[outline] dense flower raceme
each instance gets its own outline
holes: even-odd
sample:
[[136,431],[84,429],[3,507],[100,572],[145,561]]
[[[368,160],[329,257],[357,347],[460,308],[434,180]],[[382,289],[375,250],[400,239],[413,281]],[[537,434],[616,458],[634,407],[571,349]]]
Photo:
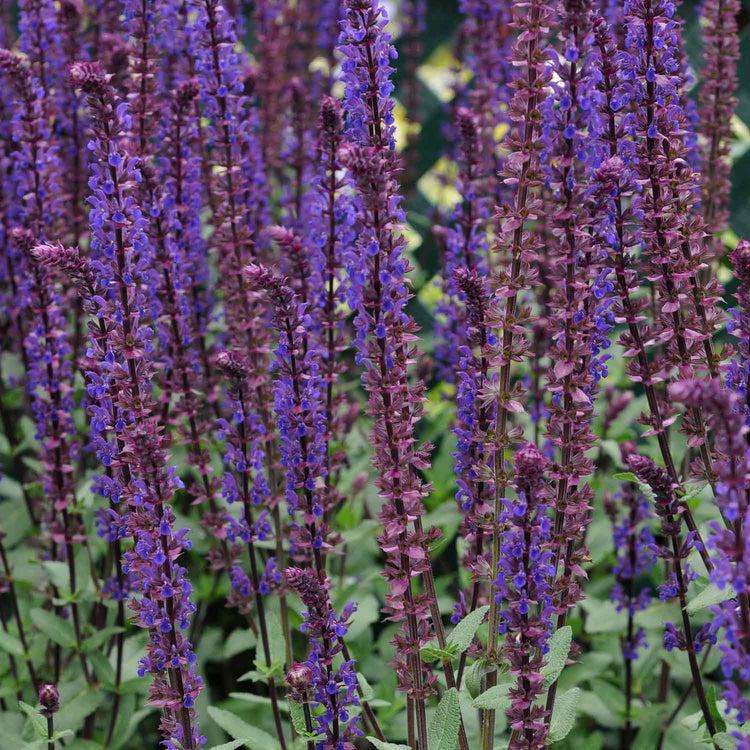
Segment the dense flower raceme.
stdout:
[[303,613],[304,621],[301,628],[309,640],[310,648],[306,665],[310,669],[309,686],[312,701],[322,712],[315,716],[317,733],[325,738],[315,743],[317,750],[353,750],[355,737],[362,736],[362,731],[358,726],[359,716],[351,716],[351,709],[360,705],[356,690],[357,676],[353,661],[343,660],[337,668],[333,662],[342,649],[342,640],[348,629],[348,622],[357,608],[352,604],[347,604],[339,615],[333,610],[328,592],[329,582],[313,570],[290,567],[285,570],[284,576],[289,586],[298,593],[306,609]]
[[690,530],[683,538],[681,534],[682,521],[681,508],[676,493],[677,487],[666,472],[651,459],[633,452],[625,455],[625,462],[637,479],[647,485],[653,494],[654,509],[660,520],[660,532],[667,544],[654,544],[653,550],[666,561],[670,571],[665,581],[658,587],[660,599],[664,601],[677,597],[679,601],[683,628],[678,628],[668,621],[664,627],[664,644],[668,651],[676,647],[687,652],[695,691],[701,707],[703,717],[710,734],[715,734],[714,722],[706,698],[696,656],[706,644],[717,641],[709,624],[693,635],[687,608],[687,597],[689,584],[697,579],[698,575],[685,560],[694,548],[702,543],[694,541],[695,533]]
[[273,323],[278,335],[278,343],[275,353],[275,371],[274,390],[281,459],[286,475],[286,499],[289,513],[300,510],[304,523],[297,525],[292,554],[313,550],[318,559],[327,545],[327,525],[323,518],[326,502],[323,479],[326,472],[326,447],[324,438],[327,430],[323,386],[321,349],[309,335],[313,323],[306,302],[300,302],[286,279],[263,267],[250,265],[243,270],[251,288],[263,290],[268,298],[273,312]]
[[389,34],[385,29],[388,22],[387,12],[382,4],[372,0],[345,0],[345,17],[337,50],[343,55],[342,76],[345,87],[344,102],[347,135],[360,146],[372,146],[381,151],[393,151],[395,147],[395,131],[393,85],[389,77],[393,71],[390,61],[397,56]]
[[[362,285],[358,290],[350,273],[350,295],[360,299],[355,324],[357,328],[357,360],[366,367],[362,378],[369,395],[369,413],[375,418],[371,439],[375,451],[373,460],[380,473],[377,483],[381,495],[386,501],[379,513],[386,529],[380,545],[389,555],[386,575],[390,583],[388,606],[394,616],[412,618],[425,614],[427,605],[421,597],[411,598],[408,586],[410,576],[425,571],[428,546],[439,532],[409,531],[409,519],[424,514],[422,500],[428,489],[410,467],[419,468],[429,465],[428,447],[414,446],[413,423],[421,411],[423,384],[410,385],[406,379],[406,372],[414,357],[415,324],[402,309],[408,296],[404,274],[409,270],[408,261],[399,255],[404,239],[389,228],[399,220],[400,210],[394,215],[389,211],[392,182],[385,160],[377,150],[354,146],[347,155],[347,165],[359,189],[366,230],[361,233],[349,260],[359,277]],[[419,621],[420,634],[412,632],[401,646],[412,654],[430,630],[423,616]],[[379,224],[373,223],[377,214]]]
[[[466,560],[468,567],[479,577],[482,565],[488,565],[485,538],[487,534],[487,520],[491,514],[491,499],[495,494],[489,471],[492,455],[485,442],[487,432],[495,417],[495,404],[484,399],[482,395],[488,381],[492,350],[496,340],[487,323],[490,298],[485,282],[475,268],[461,267],[454,270],[453,281],[466,306],[466,343],[461,346],[456,399],[457,417],[453,430],[457,438],[456,449],[453,455],[457,489],[456,497],[464,517],[462,529],[463,536],[470,545]],[[479,583],[475,582],[471,597],[472,609],[476,606],[479,594]]]
[[[407,371],[415,356],[416,323],[404,310],[408,297],[406,275],[411,268],[403,255],[405,240],[396,228],[405,220],[394,175],[393,122],[389,59],[392,55],[382,7],[367,0],[349,0],[340,48],[346,58],[343,73],[346,87],[345,102],[348,134],[353,141],[343,159],[357,190],[358,216],[361,227],[356,244],[347,254],[348,302],[355,311],[357,362],[365,367],[362,380],[369,397],[368,413],[374,418],[371,440],[374,450],[373,462],[380,474],[376,484],[384,501],[379,516],[385,530],[378,542],[387,556],[385,575],[391,587],[385,603],[390,617],[405,624],[396,637],[396,666],[400,688],[419,701],[431,692],[435,677],[425,670],[419,657],[419,648],[429,639],[428,596],[411,592],[411,577],[429,570],[429,545],[440,535],[437,529],[422,530],[421,520],[412,531],[409,521],[425,514],[422,500],[429,490],[415,471],[429,466],[429,446],[415,446],[414,425],[421,415],[424,385],[408,383]],[[362,87],[371,96],[362,98]]]
[[[502,166],[502,153],[498,147],[498,134],[502,127],[510,123],[508,104],[513,95],[514,66],[512,60],[512,51],[515,39],[510,27],[513,17],[512,4],[506,0],[461,0],[460,7],[465,17],[461,31],[467,40],[466,63],[474,74],[474,80],[463,101],[458,102],[468,107],[477,117],[479,128],[479,146],[475,171],[476,189],[480,196],[494,198],[496,204],[507,198],[506,186],[495,177]],[[453,148],[459,147],[460,123],[456,124]]]
[[313,272],[323,282],[311,290],[310,297],[314,334],[320,338],[325,395],[326,425],[326,460],[325,482],[330,507],[339,501],[331,474],[338,469],[342,456],[334,452],[332,444],[342,436],[347,420],[347,399],[340,389],[339,382],[346,366],[342,359],[342,352],[349,346],[345,324],[346,318],[344,271],[344,248],[354,242],[356,214],[348,178],[341,161],[344,147],[343,121],[340,102],[326,95],[322,101],[318,123],[318,161],[308,227],[311,238],[310,260]]
[[120,135],[129,124],[126,104],[117,102],[116,94],[97,64],[79,63],[71,68],[71,82],[85,92],[92,121],[91,211],[93,227],[92,246],[96,259],[95,274],[101,293],[94,302],[108,325],[106,337],[92,336],[88,356],[99,364],[101,375],[94,373],[89,379],[100,398],[107,397],[110,382],[118,418],[114,426],[118,445],[119,487],[104,481],[102,491],[116,492],[128,511],[113,523],[123,525],[135,546],[124,554],[123,571],[129,576],[134,596],[129,603],[141,626],[150,632],[146,658],[141,660],[141,674],[153,674],[149,701],[166,709],[161,726],[167,743],[179,742],[186,748],[200,747],[205,739],[199,735],[193,706],[203,682],[194,672],[195,655],[184,634],[195,608],[190,599],[191,587],[184,569],[176,561],[182,550],[191,548],[186,529],[174,530],[174,514],[167,502],[181,482],[167,463],[166,437],[154,414],[156,404],[148,385],[151,331],[141,323],[144,301],[135,285],[139,268],[148,254],[143,215],[132,194],[140,178],[136,160],[120,147]]
[[553,234],[552,246],[548,251],[550,281],[553,285],[549,305],[552,315],[548,330],[552,340],[548,353],[553,365],[547,372],[547,389],[553,393],[549,405],[547,436],[560,451],[560,460],[549,476],[557,481],[555,540],[560,546],[556,564],[563,563],[557,603],[560,616],[581,597],[580,585],[575,582],[574,571],[581,574],[580,563],[587,555],[586,546],[579,543],[588,520],[593,491],[582,480],[593,472],[593,462],[586,454],[595,439],[591,425],[597,381],[607,375],[606,361],[610,355],[601,352],[610,345],[606,334],[614,327],[608,307],[613,286],[608,280],[608,258],[603,248],[594,248],[585,227],[600,224],[596,206],[588,207],[586,198],[593,165],[588,142],[595,114],[593,63],[593,16],[589,3],[570,0],[562,4],[558,22],[562,53],[551,52],[551,68],[555,75],[550,93],[542,106],[544,143],[542,169],[557,206],[549,219]]
[[283,180],[283,192],[281,200],[284,207],[283,223],[298,233],[305,228],[309,220],[311,202],[314,198],[314,192],[308,189],[314,174],[315,125],[314,112],[310,99],[311,93],[306,90],[305,82],[295,76],[289,83],[289,92],[291,116],[287,129],[288,136],[282,144],[280,158],[288,168]]
[[62,61],[63,49],[59,17],[52,0],[19,0],[19,45],[21,50],[28,58],[34,76],[42,89],[46,107],[50,110],[54,107],[54,97],[49,96],[52,91],[64,85],[65,66]]
[[[216,365],[227,381],[228,406],[231,413],[229,419],[220,417],[218,435],[225,445],[224,461],[225,467],[222,482],[222,497],[231,505],[238,501],[242,507],[240,518],[218,512],[208,526],[215,525],[214,532],[236,545],[234,552],[237,557],[243,552],[241,543],[250,544],[270,538],[271,530],[267,505],[270,493],[264,466],[263,430],[258,415],[252,410],[251,399],[252,388],[250,371],[245,357],[237,352],[222,350],[217,354]],[[259,581],[249,579],[237,562],[232,570],[232,582],[233,594],[230,598],[230,604],[239,607],[241,612],[247,611],[249,598],[259,593]],[[261,509],[256,519],[251,515],[253,506]]]
[[211,178],[211,189],[215,197],[213,223],[216,233],[212,243],[219,259],[221,288],[224,293],[224,306],[233,346],[250,352],[264,340],[262,334],[263,326],[258,325],[242,279],[241,268],[252,259],[251,251],[257,240],[258,223],[263,217],[265,201],[265,181],[263,164],[256,135],[252,129],[255,120],[246,116],[245,110],[252,105],[245,99],[242,61],[233,47],[236,38],[232,20],[217,0],[196,1],[192,4],[196,12],[196,31],[198,50],[196,63],[204,115],[210,121],[206,131],[211,163],[218,167],[216,175]]
[[67,511],[75,502],[73,464],[78,457],[75,425],[71,416],[75,403],[72,382],[72,364],[70,360],[70,346],[66,336],[61,297],[44,267],[36,263],[31,254],[35,240],[29,231],[17,226],[11,233],[12,241],[30,260],[27,266],[27,273],[21,284],[21,292],[28,299],[29,326],[27,335],[23,343],[27,362],[25,387],[30,399],[36,426],[35,436],[41,445],[40,455],[44,469],[42,480],[48,505],[42,509],[43,517],[50,525],[53,552],[57,542],[65,542],[69,553],[72,532]]
[[[435,311],[439,321],[435,327],[439,339],[436,349],[441,374],[456,385],[457,418],[453,430],[457,437],[456,449],[453,455],[458,488],[456,497],[465,516],[463,534],[470,545],[467,560],[468,566],[476,566],[484,545],[482,524],[490,511],[488,503],[492,490],[492,483],[480,478],[482,467],[493,456],[484,449],[483,441],[494,414],[493,405],[483,402],[480,397],[488,379],[493,347],[498,341],[489,324],[490,295],[486,277],[487,256],[486,227],[489,212],[486,199],[481,198],[478,182],[481,153],[478,118],[469,109],[461,107],[456,112],[456,128],[460,138],[460,168],[458,184],[461,201],[456,206],[451,217],[455,224],[439,230],[445,249],[441,285],[444,296]],[[476,582],[472,594],[472,609],[476,604],[479,589]]]
[[[86,217],[83,201],[85,190],[85,130],[87,126],[87,118],[81,106],[81,94],[73,87],[68,86],[65,79],[61,78],[57,94],[59,101],[55,128],[61,141],[60,158],[64,165],[64,173],[68,176],[66,191],[68,195],[70,230],[70,241],[73,246],[77,245],[86,231]],[[87,51],[78,34],[84,10],[78,0],[64,0],[60,4],[59,23],[66,68],[77,61],[87,59]],[[78,326],[74,329],[75,339],[73,343],[76,355],[81,334]]]
[[517,747],[539,748],[544,746],[548,728],[544,720],[544,708],[533,704],[543,692],[543,676],[541,672],[551,628],[551,617],[554,611],[550,578],[555,574],[549,545],[552,529],[547,510],[551,499],[545,474],[551,464],[533,444],[529,443],[515,453],[515,488],[518,498],[506,501],[500,520],[505,526],[501,541],[502,552],[495,586],[500,612],[500,632],[505,634],[504,653],[510,664],[510,671],[517,680],[516,687],[510,689],[511,705],[506,711],[512,727],[524,738],[524,744]]
[[683,375],[702,369],[716,376],[716,364],[711,343],[711,334],[721,317],[715,303],[720,290],[714,277],[704,289],[700,285],[699,271],[711,257],[710,249],[699,243],[704,229],[692,210],[696,194],[696,178],[687,161],[685,112],[680,103],[681,81],[678,42],[679,24],[674,18],[674,5],[668,1],[650,2],[634,0],[626,5],[628,25],[627,53],[622,56],[622,72],[629,98],[636,106],[636,111],[626,119],[626,128],[632,137],[637,135],[635,170],[638,181],[645,187],[638,204],[644,216],[641,234],[646,262],[643,274],[656,283],[660,296],[654,315],[655,334],[665,348],[666,366],[679,367]]
[[45,96],[43,89],[28,65],[18,54],[0,48],[0,73],[12,87],[17,105],[13,108],[12,123],[12,138],[22,145],[13,151],[15,191],[20,200],[21,219],[25,227],[41,238],[54,235],[60,216],[59,184],[60,174],[58,150],[52,138],[44,108]]
[[[522,437],[520,428],[508,425],[509,414],[522,411],[520,382],[511,380],[511,364],[529,354],[529,337],[525,331],[531,320],[531,312],[520,293],[535,283],[538,275],[537,252],[541,245],[538,235],[529,231],[528,221],[543,214],[543,203],[539,194],[543,179],[540,169],[540,155],[543,145],[540,135],[541,109],[550,77],[548,65],[547,36],[554,16],[550,4],[534,0],[526,7],[514,6],[511,26],[518,31],[509,60],[516,72],[511,83],[514,94],[508,106],[509,128],[502,145],[513,155],[505,160],[499,173],[500,179],[509,189],[509,194],[496,212],[495,254],[497,273],[491,278],[495,295],[489,323],[498,331],[495,364],[500,369],[499,380],[492,389],[497,401],[495,446],[496,464],[502,466],[504,448]],[[500,488],[505,484],[496,480]]]
[[[282,581],[277,561],[282,554],[278,508],[272,506],[268,477],[274,474],[266,449],[266,424],[253,409],[251,395],[257,387],[246,357],[235,351],[221,350],[216,357],[216,365],[228,384],[226,405],[231,411],[230,421],[220,417],[218,435],[225,443],[223,487],[222,494],[230,505],[240,501],[239,517],[230,513],[212,512],[203,523],[221,538],[225,538],[234,545],[230,552],[223,548],[224,560],[218,562],[214,556],[214,567],[228,566],[232,591],[228,599],[229,606],[235,606],[252,623],[251,602],[255,604],[260,640],[258,654],[262,653],[267,676],[267,684],[277,736],[284,747],[284,731],[281,723],[274,677],[271,673],[273,666],[264,598],[273,591],[278,591]],[[256,544],[272,536],[275,531],[277,556],[269,556],[264,563]],[[249,574],[238,560],[245,546],[249,562]],[[255,509],[258,505],[262,508],[256,517]]]
[[157,0],[129,0],[123,4],[126,34],[126,39],[132,50],[128,97],[129,110],[134,121],[134,133],[135,137],[134,152],[141,159],[142,163],[147,164],[152,153],[152,138],[154,127],[157,123],[155,95],[157,80],[154,74],[156,53],[154,41],[156,27],[160,19],[161,2]]
[[[157,176],[163,178],[158,189],[156,171],[148,168],[149,192],[154,201],[151,208],[156,267],[159,277],[158,294],[151,301],[164,377],[162,381],[164,409],[170,408],[173,415],[182,417],[180,431],[189,446],[190,463],[201,475],[201,483],[192,489],[198,500],[207,501],[213,494],[208,481],[210,456],[204,441],[207,433],[206,410],[196,399],[194,388],[199,384],[205,389],[211,389],[211,368],[205,338],[206,312],[210,307],[210,298],[205,289],[208,279],[206,247],[200,235],[200,224],[194,217],[201,207],[199,172],[191,147],[194,140],[196,123],[191,109],[198,92],[197,81],[189,79],[179,84],[171,93],[168,111],[162,122],[162,163]],[[176,404],[169,403],[176,393]]]

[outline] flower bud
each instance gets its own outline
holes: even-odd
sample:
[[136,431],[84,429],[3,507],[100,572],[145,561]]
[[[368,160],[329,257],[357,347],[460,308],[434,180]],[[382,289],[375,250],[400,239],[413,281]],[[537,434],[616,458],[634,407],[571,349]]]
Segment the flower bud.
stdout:
[[298,690],[305,690],[312,684],[313,676],[312,670],[304,663],[296,662],[291,665],[286,675],[285,681],[289,687]]
[[60,706],[59,699],[59,692],[56,684],[45,684],[40,686],[39,691],[39,702],[41,705],[41,711],[42,715],[49,717],[58,711]]

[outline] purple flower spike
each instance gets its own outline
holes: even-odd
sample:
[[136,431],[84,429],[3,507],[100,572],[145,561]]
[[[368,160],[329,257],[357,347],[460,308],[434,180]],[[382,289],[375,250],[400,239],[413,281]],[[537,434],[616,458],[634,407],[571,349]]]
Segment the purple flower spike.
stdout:
[[[292,557],[315,558],[316,568],[323,569],[323,549],[330,546],[324,513],[328,508],[324,480],[327,470],[325,437],[327,430],[322,371],[322,353],[319,345],[310,334],[312,319],[307,311],[308,305],[300,301],[286,279],[261,266],[249,265],[243,270],[251,289],[264,291],[269,300],[273,314],[273,323],[278,335],[278,345],[275,351],[275,371],[274,390],[281,459],[287,482],[286,498],[289,513],[300,510],[303,523],[295,526]],[[304,499],[304,506],[300,509],[298,492]]]
[[[116,450],[97,451],[105,466],[113,464],[109,456],[117,455],[116,473],[107,473],[100,483],[101,491],[127,507],[127,513],[113,510],[120,520],[135,545],[123,555],[122,572],[129,577],[133,597],[129,603],[139,626],[150,632],[146,656],[141,660],[140,675],[152,674],[149,703],[171,710],[164,713],[160,727],[166,743],[180,742],[186,750],[198,749],[206,740],[199,734],[193,704],[204,683],[196,674],[191,644],[184,635],[196,606],[190,601],[191,585],[176,558],[191,546],[186,529],[174,530],[175,515],[167,502],[182,484],[168,463],[166,436],[155,415],[156,405],[150,383],[152,376],[152,330],[142,322],[147,315],[145,299],[136,281],[144,275],[144,264],[150,256],[146,222],[134,194],[141,179],[138,163],[121,145],[122,134],[130,127],[130,116],[98,64],[78,62],[70,68],[70,81],[85,93],[92,122],[90,196],[93,230],[92,245],[96,287],[89,291],[85,303],[91,310],[95,305],[100,326],[92,326],[88,356],[96,365],[88,374],[90,388],[101,405],[93,410],[104,407],[107,418],[102,426],[109,430],[114,426]],[[75,269],[79,286],[89,282],[85,267],[71,251],[55,263]],[[47,247],[39,256],[54,259]]]
[[342,650],[342,640],[348,629],[348,622],[356,609],[352,603],[346,605],[339,616],[333,610],[328,593],[329,582],[312,570],[289,567],[284,574],[286,582],[297,592],[306,608],[302,629],[309,641],[310,649],[305,667],[309,671],[303,671],[303,665],[297,665],[288,671],[287,680],[296,691],[309,692],[312,702],[320,711],[315,717],[317,732],[326,738],[320,742],[320,748],[352,749],[356,738],[362,736],[363,732],[358,726],[359,716],[349,717],[350,708],[360,706],[357,690],[358,683],[353,661],[344,660],[337,669],[333,665],[334,659]]
[[506,711],[511,727],[529,742],[527,747],[542,748],[549,730],[544,720],[545,708],[532,704],[544,693],[542,669],[551,627],[553,610],[550,580],[554,573],[550,548],[551,522],[547,512],[551,498],[546,476],[551,462],[530,442],[515,453],[515,486],[517,499],[504,501],[505,508],[498,521],[506,526],[501,541],[501,554],[495,586],[499,613],[499,632],[506,635],[502,650],[510,665],[510,672],[517,680],[516,687],[510,689],[511,705]]

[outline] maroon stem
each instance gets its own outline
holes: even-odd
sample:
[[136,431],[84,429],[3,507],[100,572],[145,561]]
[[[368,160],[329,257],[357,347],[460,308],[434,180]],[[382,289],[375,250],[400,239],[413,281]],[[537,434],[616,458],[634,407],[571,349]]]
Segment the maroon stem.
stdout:
[[[518,292],[514,291],[506,299],[502,320],[507,323],[503,327],[501,354],[503,362],[500,369],[499,396],[497,404],[495,459],[494,463],[495,485],[495,495],[493,517],[496,525],[507,484],[505,469],[505,452],[507,437],[508,411],[506,406],[509,393],[514,333],[512,325],[507,324],[515,318]],[[495,596],[495,583],[491,581],[490,592],[489,631],[488,654],[493,666],[485,677],[487,690],[497,684],[497,648],[498,612]],[[529,171],[532,165],[532,159],[530,155],[523,163],[518,179],[515,195],[515,216],[523,215],[530,189]],[[525,223],[521,222],[513,232],[510,280],[511,288],[515,289],[521,271],[522,257],[522,243]],[[538,104],[538,95],[531,94],[527,97],[523,128],[523,144],[531,144],[537,129],[537,121],[533,116]],[[538,75],[538,69],[534,59],[539,41],[540,28],[536,36],[529,40],[527,46],[526,69],[528,89],[533,89]],[[482,750],[492,750],[494,743],[495,711],[489,709],[483,712],[482,731]],[[498,528],[493,526],[492,563],[493,576],[497,568],[499,555]],[[536,3],[532,7],[532,21],[538,21],[540,9]]]
[[[251,507],[249,480],[249,475],[246,469],[242,474],[243,509],[244,519],[251,533],[247,543],[248,554],[251,571],[251,579],[258,616],[262,647],[266,668],[270,669],[272,664],[264,603],[260,588],[260,576],[258,570],[255,546],[252,536],[252,531],[254,522]],[[270,675],[267,681],[273,716],[277,734],[282,750],[286,750],[286,741],[282,725],[274,677]],[[241,448],[245,465],[248,465],[247,447],[245,397],[241,389],[238,396],[242,419],[239,425],[239,429]]]
[[[302,691],[302,704],[306,729],[309,733],[313,733],[313,728],[312,717],[306,691]],[[315,750],[315,743],[311,740],[307,740],[307,750]]]
[[[702,681],[701,673],[696,657],[690,621],[687,610],[686,592],[687,586],[684,578],[680,553],[680,545],[678,535],[672,535],[671,543],[682,618],[692,679],[697,698],[708,730],[712,738],[716,731],[713,718],[708,705]],[[670,524],[674,523],[671,515],[668,520]]]

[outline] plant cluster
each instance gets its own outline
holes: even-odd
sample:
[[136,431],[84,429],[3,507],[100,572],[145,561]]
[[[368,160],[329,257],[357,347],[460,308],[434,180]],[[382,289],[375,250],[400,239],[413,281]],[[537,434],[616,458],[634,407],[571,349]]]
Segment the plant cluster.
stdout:
[[[750,748],[750,416],[750,244],[731,232],[731,177],[740,50],[740,0],[704,0],[698,10],[671,0],[461,0],[436,46],[431,32],[449,3],[401,0],[392,19],[383,0],[23,0],[0,8],[0,464],[0,731],[12,748],[219,750],[471,750],[560,748]],[[441,157],[424,169],[429,148]]]

